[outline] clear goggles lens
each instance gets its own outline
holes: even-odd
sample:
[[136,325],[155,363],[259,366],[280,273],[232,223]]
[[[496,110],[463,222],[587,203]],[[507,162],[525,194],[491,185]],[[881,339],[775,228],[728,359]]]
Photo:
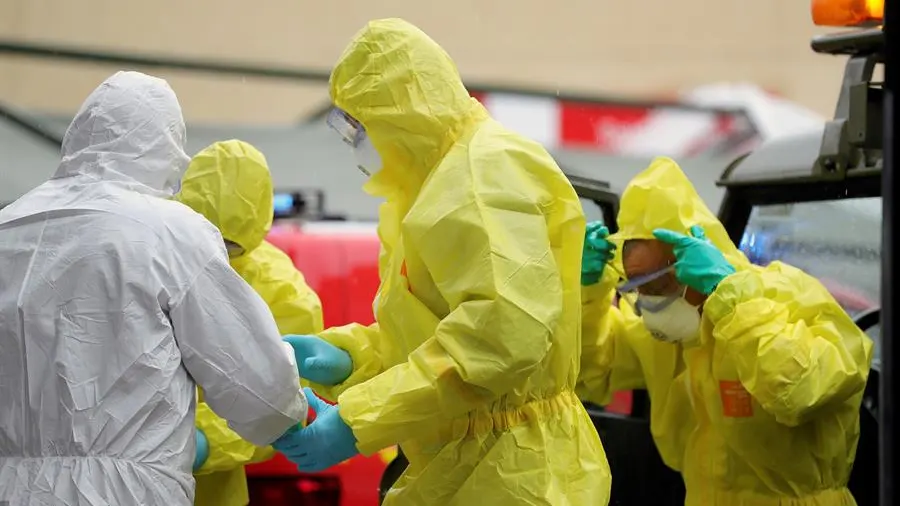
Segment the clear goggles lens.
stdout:
[[639,276],[629,280],[617,286],[617,291],[623,294],[627,293],[636,292],[643,286],[649,283],[661,278],[666,275],[675,271],[675,265],[670,265],[658,271],[644,275]]
[[365,136],[365,130],[359,122],[339,108],[335,107],[329,113],[326,120],[327,125],[339,134],[344,142],[352,147],[357,147]]
[[639,289],[643,286],[657,280],[670,273],[674,272],[676,266],[672,265],[655,272],[637,277],[619,285],[616,289],[621,299],[626,301],[632,308],[639,317],[643,311],[654,312],[660,312],[684,295],[684,288],[676,284],[672,293],[658,294],[654,295],[652,298],[639,296]]

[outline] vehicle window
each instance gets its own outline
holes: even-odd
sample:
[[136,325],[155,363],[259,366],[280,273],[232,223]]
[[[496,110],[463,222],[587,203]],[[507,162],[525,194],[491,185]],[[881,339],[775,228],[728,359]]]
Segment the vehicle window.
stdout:
[[598,221],[604,221],[603,210],[597,203],[590,199],[582,197],[580,199],[585,217],[587,222]]
[[[752,262],[762,265],[779,260],[801,269],[819,279],[851,317],[880,305],[882,206],[881,197],[815,202],[808,202],[755,207],[752,211],[740,247]],[[876,356],[880,356],[880,326],[867,331],[876,343]]]

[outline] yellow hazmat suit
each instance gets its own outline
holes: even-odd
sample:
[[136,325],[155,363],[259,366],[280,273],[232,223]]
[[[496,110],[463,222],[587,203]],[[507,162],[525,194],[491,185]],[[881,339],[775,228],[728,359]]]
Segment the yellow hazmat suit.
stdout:
[[646,387],[651,397],[653,436],[666,463],[682,472],[687,488],[687,505],[852,505],[856,503],[846,488],[859,434],[859,408],[871,361],[872,343],[817,280],[799,270],[777,261],[764,268],[751,265],[733,244],[722,225],[706,207],[680,168],[670,159],[658,158],[631,182],[623,194],[618,221],[619,231],[613,238],[619,249],[628,239],[653,239],[653,229],[664,228],[687,234],[691,225],[701,225],[712,242],[738,271],[724,279],[704,304],[700,340],[691,346],[656,342],[626,303],[620,309],[610,306],[615,275],[608,269],[603,282],[585,290],[583,368],[578,391],[584,398],[604,404],[613,391]]
[[578,373],[580,350],[580,261],[585,222],[577,194],[544,148],[502,127],[466,92],[452,60],[434,41],[406,21],[390,19],[371,22],[356,37],[335,66],[330,83],[333,102],[361,123],[384,162],[366,186],[367,192],[388,198],[380,210],[379,233],[383,248],[379,266],[382,282],[375,306],[377,324],[329,329],[320,336],[350,353],[355,369],[345,383],[333,388],[316,387],[327,396],[339,395],[340,414],[358,439],[358,449],[367,456],[399,442],[410,463],[384,504],[450,505],[465,504],[607,504],[610,484],[609,468],[597,434],[573,390]]
[[[271,178],[264,156],[251,145],[241,141],[232,140],[216,143],[204,149],[193,158],[182,181],[182,188],[176,198],[204,216],[220,230],[224,239],[240,246],[244,253],[230,258],[232,267],[262,297],[272,312],[281,333],[313,334],[323,329],[321,304],[317,295],[307,284],[288,256],[264,240],[272,224],[273,212],[273,194]],[[209,457],[195,475],[197,485],[195,505],[248,505],[248,494],[243,465],[268,460],[276,453],[270,448],[258,448],[243,440],[227,427],[226,422],[214,414],[202,400],[202,391],[197,410],[197,425],[207,437],[210,449]]]

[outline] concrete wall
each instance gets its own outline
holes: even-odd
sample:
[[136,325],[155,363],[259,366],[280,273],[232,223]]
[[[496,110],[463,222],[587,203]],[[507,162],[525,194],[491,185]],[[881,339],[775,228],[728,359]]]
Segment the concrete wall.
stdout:
[[[692,85],[723,80],[750,80],[830,116],[840,82],[841,60],[811,53],[807,42],[813,34],[807,0],[515,0],[380,0],[344,0],[336,2],[305,0],[158,0],[151,2],[108,0],[0,0],[0,37],[103,48],[329,68],[352,35],[371,17],[401,16],[421,26],[453,55],[464,77],[481,81],[536,86],[573,92],[635,96],[667,94]],[[326,86],[198,75],[175,72],[165,73],[180,96],[189,121],[286,124],[307,111],[320,107],[327,99]],[[90,90],[115,68],[23,59],[0,55],[0,98],[21,107],[72,113]]]

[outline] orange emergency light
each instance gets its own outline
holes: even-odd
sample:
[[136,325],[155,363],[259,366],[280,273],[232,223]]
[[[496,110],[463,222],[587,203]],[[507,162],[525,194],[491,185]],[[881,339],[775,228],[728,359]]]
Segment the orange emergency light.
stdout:
[[839,27],[858,27],[877,26],[883,24],[884,8],[884,0],[811,0],[811,7],[813,23],[818,26]]

